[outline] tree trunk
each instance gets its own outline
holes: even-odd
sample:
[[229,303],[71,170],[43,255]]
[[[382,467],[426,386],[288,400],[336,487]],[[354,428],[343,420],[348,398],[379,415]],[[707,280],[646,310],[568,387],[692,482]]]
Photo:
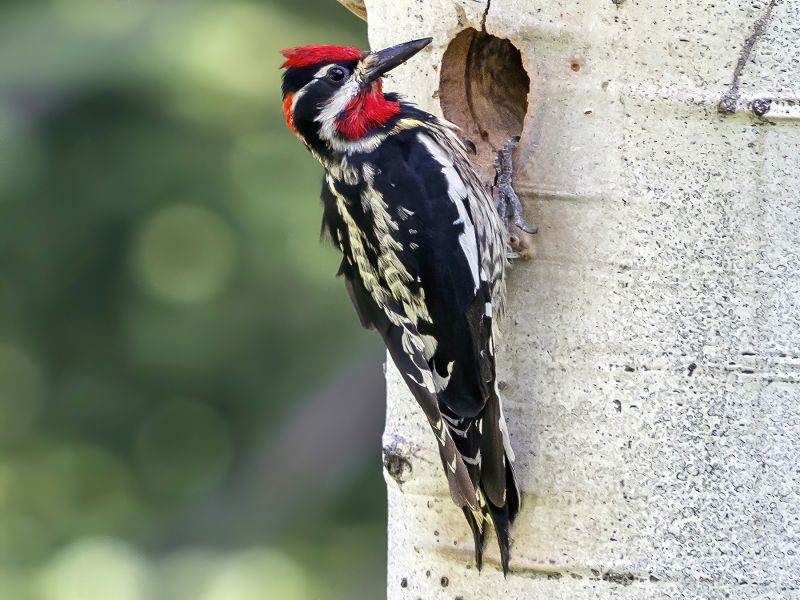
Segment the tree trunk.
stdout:
[[[493,149],[524,124],[514,180],[531,220],[539,225],[535,260],[513,264],[499,371],[524,500],[514,531],[511,575],[503,579],[493,538],[487,546],[488,562],[480,575],[473,565],[472,538],[460,511],[452,505],[429,427],[394,370],[389,366],[389,406],[385,442],[389,505],[389,599],[789,598],[800,592],[800,274],[800,99],[800,2],[698,0],[682,3],[606,0],[561,2],[448,0],[366,0],[372,47],[433,35],[434,45],[397,72],[386,85],[460,124],[479,150],[478,162],[485,167]],[[529,85],[529,97],[518,100],[519,82]],[[512,47],[520,50],[527,81]]]

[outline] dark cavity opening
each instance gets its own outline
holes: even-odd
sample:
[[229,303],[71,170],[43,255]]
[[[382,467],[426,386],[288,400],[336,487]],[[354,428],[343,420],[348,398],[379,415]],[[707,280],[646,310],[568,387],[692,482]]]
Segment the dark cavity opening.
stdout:
[[495,151],[503,146],[509,138],[521,135],[527,110],[530,79],[523,66],[521,52],[511,42],[471,28],[461,32],[453,39],[444,55],[442,67],[439,95],[444,116],[461,128],[462,137],[475,145],[477,157],[475,163],[486,177],[493,172]]

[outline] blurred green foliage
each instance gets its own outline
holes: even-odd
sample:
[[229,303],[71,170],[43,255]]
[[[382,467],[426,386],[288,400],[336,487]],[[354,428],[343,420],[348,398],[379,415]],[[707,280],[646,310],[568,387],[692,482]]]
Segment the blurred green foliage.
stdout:
[[[357,357],[381,355],[376,340],[360,330],[336,273],[337,253],[319,243],[319,167],[286,129],[280,109],[280,47],[325,42],[366,46],[365,26],[332,0],[279,0],[256,2],[184,0],[6,0],[0,7],[0,600],[236,600],[381,597],[384,585],[384,497],[378,462],[377,431],[365,432],[375,452],[345,468],[333,494],[321,494],[310,510],[275,515],[287,502],[254,506],[236,518],[249,525],[227,533],[211,525],[226,512],[225,494],[240,477],[253,477],[246,467],[309,395]],[[196,506],[210,504],[217,510],[207,522],[196,518]],[[314,499],[314,481],[302,483]]]

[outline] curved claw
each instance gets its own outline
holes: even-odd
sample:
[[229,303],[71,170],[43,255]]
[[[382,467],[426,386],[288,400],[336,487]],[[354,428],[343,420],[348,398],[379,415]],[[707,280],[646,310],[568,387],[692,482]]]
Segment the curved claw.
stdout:
[[510,230],[514,227],[527,234],[532,235],[537,233],[538,227],[528,225],[523,216],[523,208],[522,203],[515,191],[512,184],[513,176],[513,165],[512,154],[518,143],[520,138],[516,136],[508,140],[501,150],[496,151],[495,164],[497,173],[495,189],[498,213],[503,221]]
[[538,233],[538,227],[529,225],[525,222],[523,217],[520,215],[514,219],[514,225],[524,232],[528,234],[533,235]]

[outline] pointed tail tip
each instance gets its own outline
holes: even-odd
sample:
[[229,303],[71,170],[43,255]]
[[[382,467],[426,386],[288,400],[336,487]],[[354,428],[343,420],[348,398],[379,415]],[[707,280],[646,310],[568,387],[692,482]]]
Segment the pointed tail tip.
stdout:
[[509,563],[508,550],[501,553],[502,554],[501,559],[502,567],[504,578],[507,580],[509,572]]
[[[510,550],[508,542],[499,542],[501,565],[504,577],[507,580],[510,569]],[[483,564],[483,543],[479,545],[476,540],[475,551],[475,562],[477,570],[480,574],[482,572]]]
[[495,532],[500,554],[501,564],[504,576],[507,577],[509,571],[510,553],[510,541],[509,531],[510,523],[509,510],[510,508],[509,503],[502,507],[496,507],[490,501],[487,505],[488,513],[494,527]]
[[476,567],[479,573],[481,572],[483,565],[483,560],[482,554],[483,548],[482,541],[479,545],[476,540],[475,549],[475,559]]
[[477,570],[480,572],[482,568],[482,554],[485,543],[485,529],[478,522],[472,512],[467,508],[462,508],[463,512],[473,534],[474,547],[475,551],[475,559]]
[[508,542],[500,542],[500,548],[501,562],[504,578],[507,579],[509,571],[510,554]]

